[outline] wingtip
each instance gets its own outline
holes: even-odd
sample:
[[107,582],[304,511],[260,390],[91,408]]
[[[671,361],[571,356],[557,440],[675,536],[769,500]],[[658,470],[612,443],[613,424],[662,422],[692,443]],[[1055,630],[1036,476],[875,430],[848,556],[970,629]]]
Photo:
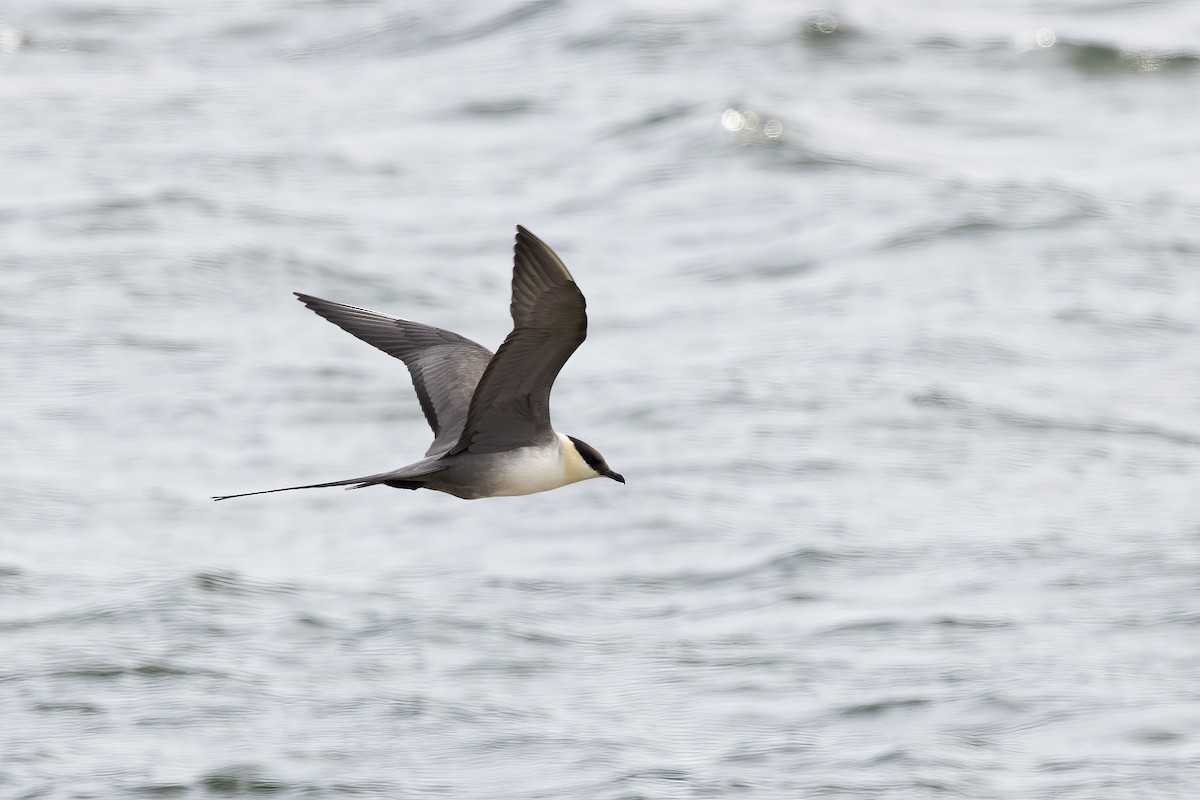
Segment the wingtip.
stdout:
[[344,304],[335,304],[321,298],[301,292],[292,292],[296,299],[308,308],[324,316],[321,311],[321,307],[332,305],[346,305]]
[[538,245],[548,250],[551,249],[539,237],[527,228],[519,224],[515,226],[517,232],[515,238],[518,246],[522,239],[526,240],[528,243]]
[[518,265],[523,260],[530,261],[537,265],[536,269],[545,277],[549,278],[551,274],[557,272],[564,276],[569,283],[575,283],[575,279],[562,260],[553,249],[537,236],[519,223],[516,227],[517,232],[514,245],[514,257]]

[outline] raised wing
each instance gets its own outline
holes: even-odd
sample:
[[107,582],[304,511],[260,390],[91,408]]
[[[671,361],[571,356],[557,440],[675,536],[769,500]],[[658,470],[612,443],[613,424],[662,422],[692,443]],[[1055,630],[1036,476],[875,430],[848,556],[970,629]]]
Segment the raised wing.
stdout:
[[517,226],[511,311],[515,326],[485,369],[472,398],[462,437],[450,452],[493,453],[548,440],[552,437],[548,399],[554,381],[566,361],[586,338],[586,302],[566,267],[549,247],[524,228]]
[[410,373],[422,409],[435,437],[426,455],[440,455],[459,441],[467,419],[472,396],[493,354],[481,345],[450,331],[384,315],[376,312],[297,293],[298,299],[315,312],[357,338],[404,362]]

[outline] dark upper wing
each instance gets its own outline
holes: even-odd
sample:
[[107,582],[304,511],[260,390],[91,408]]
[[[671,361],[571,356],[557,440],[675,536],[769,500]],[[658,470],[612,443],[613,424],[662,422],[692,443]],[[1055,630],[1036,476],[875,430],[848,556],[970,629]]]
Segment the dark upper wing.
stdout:
[[310,309],[354,336],[404,362],[410,372],[421,407],[436,437],[425,455],[443,452],[458,442],[467,419],[471,397],[492,356],[490,351],[478,344],[453,332],[302,294],[295,294]]
[[460,440],[451,452],[489,453],[502,451],[548,439],[552,434],[549,411],[549,396],[554,381],[565,362],[585,339],[587,323],[584,298],[566,267],[550,248],[523,227],[517,226],[511,310],[514,328],[488,365],[471,399],[467,421]]

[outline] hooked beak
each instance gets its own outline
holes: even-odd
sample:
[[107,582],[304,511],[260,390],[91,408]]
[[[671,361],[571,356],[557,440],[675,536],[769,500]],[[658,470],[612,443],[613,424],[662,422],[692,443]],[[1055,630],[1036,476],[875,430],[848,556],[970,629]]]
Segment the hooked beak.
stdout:
[[626,482],[623,476],[610,470],[604,475],[622,484]]

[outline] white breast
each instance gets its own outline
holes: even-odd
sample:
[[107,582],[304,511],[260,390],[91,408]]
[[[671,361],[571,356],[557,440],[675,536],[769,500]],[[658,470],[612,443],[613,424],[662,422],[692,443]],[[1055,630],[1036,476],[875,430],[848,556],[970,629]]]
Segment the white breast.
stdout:
[[550,490],[589,478],[597,477],[597,473],[589,468],[567,437],[558,433],[558,441],[550,446],[521,448],[508,452],[497,472],[497,485],[492,494],[496,496],[513,496],[531,494]]

